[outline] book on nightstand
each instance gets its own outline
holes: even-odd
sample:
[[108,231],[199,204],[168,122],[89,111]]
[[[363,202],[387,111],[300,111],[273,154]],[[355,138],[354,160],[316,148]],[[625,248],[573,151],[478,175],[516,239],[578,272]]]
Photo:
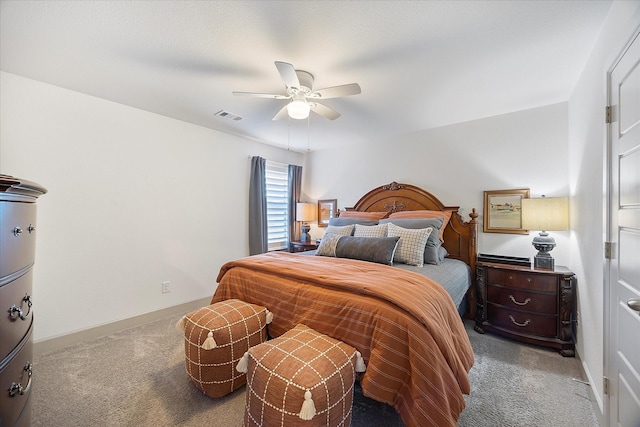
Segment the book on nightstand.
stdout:
[[531,262],[530,258],[524,257],[518,257],[488,254],[479,253],[477,259],[478,261],[483,262],[498,263],[503,264],[523,266],[531,266]]

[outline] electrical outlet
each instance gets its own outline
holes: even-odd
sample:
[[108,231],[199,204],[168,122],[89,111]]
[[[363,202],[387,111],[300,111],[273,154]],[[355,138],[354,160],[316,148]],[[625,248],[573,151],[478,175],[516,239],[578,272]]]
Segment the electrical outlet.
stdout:
[[171,282],[169,281],[166,281],[162,282],[162,293],[166,293],[170,292],[170,288]]

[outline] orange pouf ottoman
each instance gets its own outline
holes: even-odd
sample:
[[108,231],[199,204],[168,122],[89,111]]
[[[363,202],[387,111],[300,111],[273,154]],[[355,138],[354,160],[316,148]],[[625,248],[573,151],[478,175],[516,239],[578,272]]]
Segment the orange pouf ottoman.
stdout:
[[240,360],[237,369],[247,373],[246,404],[243,426],[338,426],[349,427],[351,419],[354,385],[356,372],[364,372],[365,366],[359,352],[351,346],[320,333],[304,325],[297,325],[295,328],[276,338],[249,349],[246,355]]
[[178,329],[184,331],[185,364],[187,373],[194,384],[210,397],[218,398],[230,393],[246,383],[246,375],[235,370],[238,362],[250,347],[260,344],[266,340],[266,324],[271,322],[272,314],[264,307],[247,303],[236,298],[222,301],[187,314],[177,324]]

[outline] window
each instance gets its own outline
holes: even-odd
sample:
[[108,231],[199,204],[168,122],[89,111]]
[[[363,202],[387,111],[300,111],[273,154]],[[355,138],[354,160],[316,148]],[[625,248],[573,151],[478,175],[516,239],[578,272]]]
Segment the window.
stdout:
[[267,205],[268,248],[269,251],[286,249],[289,241],[288,232],[288,165],[267,160],[266,163],[266,183]]

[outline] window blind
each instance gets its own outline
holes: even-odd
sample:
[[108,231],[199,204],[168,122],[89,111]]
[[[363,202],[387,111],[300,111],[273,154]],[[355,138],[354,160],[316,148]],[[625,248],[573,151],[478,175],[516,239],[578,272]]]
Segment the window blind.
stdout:
[[288,184],[288,165],[267,160],[266,163],[266,182],[267,204],[268,244],[269,251],[286,249],[288,245]]

